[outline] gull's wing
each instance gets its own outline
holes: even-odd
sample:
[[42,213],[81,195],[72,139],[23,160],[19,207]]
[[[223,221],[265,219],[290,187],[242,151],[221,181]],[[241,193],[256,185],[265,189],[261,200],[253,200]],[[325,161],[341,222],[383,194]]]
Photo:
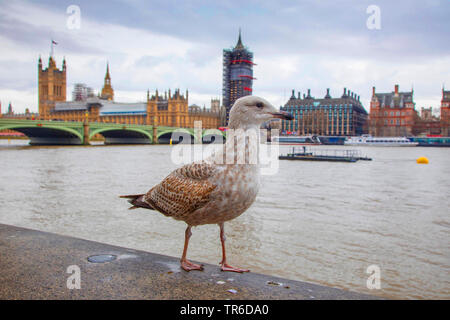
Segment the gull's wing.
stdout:
[[203,162],[198,163],[192,163],[184,166],[174,171],[159,184],[153,187],[144,197],[144,201],[157,210],[167,216],[182,220],[191,213],[205,205],[209,201],[211,192],[216,188],[215,184],[211,182],[209,178],[213,176],[217,169],[215,166]]

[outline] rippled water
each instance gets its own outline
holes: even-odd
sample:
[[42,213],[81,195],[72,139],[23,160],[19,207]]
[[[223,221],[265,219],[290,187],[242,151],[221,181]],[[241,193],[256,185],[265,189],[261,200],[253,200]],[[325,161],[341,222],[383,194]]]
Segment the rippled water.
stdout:
[[[357,148],[374,160],[370,162],[347,163],[280,161],[278,174],[262,178],[263,188],[253,206],[240,217],[226,224],[228,257],[230,264],[251,269],[256,272],[331,286],[392,298],[450,298],[450,219],[449,215],[450,165],[450,148],[414,148]],[[177,166],[170,161],[171,146],[18,147],[26,141],[0,141],[1,170],[0,175],[0,222],[179,257],[183,247],[185,224],[165,217],[159,213],[145,210],[127,210],[128,204],[117,196],[121,194],[144,193]],[[216,264],[220,261],[221,255],[218,226],[213,225],[194,227],[188,254],[189,259]],[[381,272],[381,290],[366,289],[369,265],[378,265]],[[418,165],[414,160],[420,156],[427,156],[431,162],[427,165]]]

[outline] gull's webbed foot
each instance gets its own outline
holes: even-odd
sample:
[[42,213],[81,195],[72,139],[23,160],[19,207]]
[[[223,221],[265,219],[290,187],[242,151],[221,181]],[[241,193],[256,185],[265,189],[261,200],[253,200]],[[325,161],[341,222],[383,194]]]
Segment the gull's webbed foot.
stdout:
[[236,268],[238,267],[233,267],[225,263],[222,263],[221,270],[221,271],[230,272],[238,272],[236,273],[250,272],[250,270],[246,269]]
[[202,264],[196,264],[191,262],[187,260],[182,260],[181,263],[181,268],[185,270],[186,271],[196,270],[203,271],[204,269]]

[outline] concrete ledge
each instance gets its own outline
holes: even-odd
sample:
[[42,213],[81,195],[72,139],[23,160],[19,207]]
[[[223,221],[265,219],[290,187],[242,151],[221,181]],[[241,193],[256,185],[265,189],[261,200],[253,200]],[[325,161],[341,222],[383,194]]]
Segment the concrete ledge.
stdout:
[[[219,266],[206,264],[203,272],[193,271],[188,273],[180,269],[178,258],[118,247],[80,239],[0,224],[0,299],[184,299],[189,300],[222,299],[352,299],[379,299],[379,298],[329,287],[253,273],[239,274],[220,271]],[[80,269],[81,289],[67,289],[67,281],[71,274],[67,272],[68,266],[77,265]],[[116,259],[110,262],[100,263],[88,262],[87,257],[101,254],[116,255]]]

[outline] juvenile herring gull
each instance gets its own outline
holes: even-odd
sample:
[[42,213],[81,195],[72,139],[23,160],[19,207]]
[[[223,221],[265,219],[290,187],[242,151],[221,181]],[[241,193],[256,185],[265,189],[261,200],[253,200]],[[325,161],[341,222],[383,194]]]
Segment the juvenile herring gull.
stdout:
[[[266,100],[255,96],[246,96],[237,100],[230,111],[229,118],[229,132],[235,132],[234,136],[229,134],[226,142],[219,152],[204,160],[187,164],[175,170],[159,183],[149,190],[146,194],[120,196],[127,199],[133,206],[129,209],[143,208],[158,211],[167,216],[187,223],[183,253],[180,262],[183,269],[187,271],[194,270],[203,270],[203,266],[188,261],[186,257],[192,227],[207,224],[218,224],[220,228],[220,238],[222,246],[222,252],[221,271],[248,272],[249,270],[233,267],[227,264],[225,246],[224,222],[234,219],[247,210],[255,200],[259,187],[259,167],[258,162],[248,161],[252,153],[251,147],[252,131],[257,142],[252,144],[257,148],[259,144],[259,129],[261,124],[273,118],[292,120],[292,116],[287,113],[279,111]],[[245,154],[245,162],[236,155],[240,153],[239,144],[235,142],[240,139],[245,130],[245,147],[241,154]]]

